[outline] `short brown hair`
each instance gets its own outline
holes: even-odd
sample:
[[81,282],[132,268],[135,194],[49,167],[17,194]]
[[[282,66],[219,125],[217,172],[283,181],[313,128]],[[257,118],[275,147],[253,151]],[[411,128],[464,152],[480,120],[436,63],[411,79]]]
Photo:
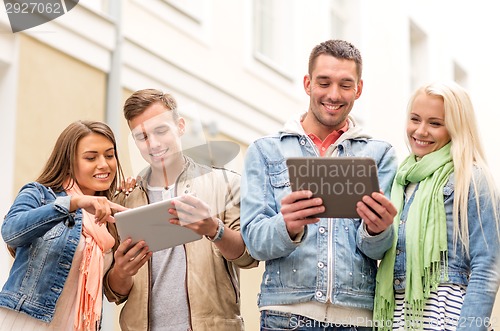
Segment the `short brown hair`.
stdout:
[[166,107],[168,110],[172,111],[173,118],[176,123],[179,118],[179,114],[177,108],[177,103],[173,96],[156,89],[142,89],[144,90],[139,90],[133,93],[126,101],[123,108],[125,120],[129,121],[143,113],[147,108],[156,103],[159,103]]
[[123,172],[120,164],[116,147],[116,141],[113,133],[109,126],[102,122],[94,121],[77,121],[70,124],[59,136],[55,144],[54,148],[41,173],[36,181],[45,186],[52,188],[55,192],[60,192],[65,189],[64,184],[68,177],[72,178],[72,182],[76,182],[75,170],[77,147],[81,139],[92,133],[100,134],[112,142],[115,152],[115,156],[117,163],[117,173],[108,191],[96,192],[96,195],[102,195],[111,198],[123,176]]
[[342,40],[327,40],[314,47],[310,54],[308,67],[309,75],[312,75],[317,57],[323,54],[332,56],[339,59],[345,59],[354,61],[356,65],[356,71],[358,76],[358,80],[360,80],[362,75],[362,58],[359,50],[352,44],[346,41]]

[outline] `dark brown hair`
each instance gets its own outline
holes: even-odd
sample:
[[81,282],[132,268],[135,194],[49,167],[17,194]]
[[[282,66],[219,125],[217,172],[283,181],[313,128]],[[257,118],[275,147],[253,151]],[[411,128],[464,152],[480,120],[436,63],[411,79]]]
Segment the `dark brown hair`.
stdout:
[[40,175],[36,181],[45,186],[51,188],[57,192],[65,190],[64,184],[68,177],[72,179],[72,183],[76,181],[75,172],[75,167],[77,148],[79,141],[84,137],[92,133],[100,134],[112,142],[115,152],[115,156],[117,163],[117,173],[110,187],[107,191],[96,192],[96,195],[106,196],[109,200],[117,189],[117,183],[120,183],[123,176],[123,172],[119,160],[116,145],[116,141],[113,133],[109,126],[102,122],[94,121],[77,121],[70,124],[59,136],[56,142],[55,146]]
[[356,71],[358,76],[358,80],[360,80],[362,75],[362,58],[360,53],[358,49],[352,44],[346,41],[342,40],[327,40],[314,47],[310,54],[309,61],[308,71],[310,76],[311,76],[315,66],[317,57],[323,54],[332,56],[338,59],[345,59],[354,61],[356,65]]

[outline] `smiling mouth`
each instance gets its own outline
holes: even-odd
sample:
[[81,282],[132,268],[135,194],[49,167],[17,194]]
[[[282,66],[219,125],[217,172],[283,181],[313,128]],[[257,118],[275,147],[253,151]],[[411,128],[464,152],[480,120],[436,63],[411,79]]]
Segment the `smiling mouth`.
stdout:
[[419,140],[415,138],[413,138],[414,141],[417,145],[422,146],[428,146],[433,143],[431,142]]
[[148,154],[152,157],[156,157],[155,158],[164,156],[168,151],[170,149],[168,148],[164,150],[156,153],[152,153]]
[[327,104],[323,104],[324,107],[329,111],[335,111],[339,110],[342,106],[343,105],[335,105]]
[[100,179],[105,179],[109,178],[109,175],[111,174],[107,173],[105,174],[98,174],[94,175],[95,178]]

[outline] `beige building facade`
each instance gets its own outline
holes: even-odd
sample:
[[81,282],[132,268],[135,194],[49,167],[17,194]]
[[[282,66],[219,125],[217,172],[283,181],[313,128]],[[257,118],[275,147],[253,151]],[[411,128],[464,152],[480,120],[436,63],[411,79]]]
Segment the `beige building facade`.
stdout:
[[[493,31],[500,32],[500,25],[487,1],[476,1],[473,7],[468,1],[370,0],[81,0],[75,8],[53,21],[15,34],[11,32],[7,15],[0,6],[0,145],[3,156],[0,174],[4,188],[0,194],[0,216],[5,214],[21,186],[37,177],[59,134],[70,122],[80,119],[104,120],[114,129],[119,141],[119,153],[127,175],[136,175],[144,165],[130,140],[128,128],[122,117],[121,108],[126,97],[133,91],[144,88],[158,88],[172,93],[178,100],[180,113],[185,116],[193,129],[191,133],[206,139],[221,139],[235,141],[241,146],[240,154],[227,166],[241,173],[245,149],[254,139],[277,130],[289,116],[307,109],[307,96],[302,89],[302,79],[307,70],[308,55],[313,46],[329,38],[345,38],[359,47],[364,58],[364,90],[352,113],[374,135],[389,141],[396,147],[401,158],[407,153],[403,136],[405,106],[410,92],[421,83],[437,79],[455,80],[469,88],[476,107],[492,169],[499,169],[500,161],[491,135],[495,121],[500,115],[495,97],[494,79],[500,76],[500,66],[492,60],[500,58],[498,48],[491,47]],[[256,299],[263,269],[263,265],[257,269],[242,271],[242,307],[247,330],[259,330],[259,316]],[[105,307],[103,330],[117,330],[117,308],[110,304]],[[12,260],[4,247],[0,247],[0,284],[4,283]],[[493,317],[500,328],[500,308],[496,308]],[[464,26],[462,18],[475,19],[475,23]],[[487,28],[484,22],[495,25],[496,29]]]

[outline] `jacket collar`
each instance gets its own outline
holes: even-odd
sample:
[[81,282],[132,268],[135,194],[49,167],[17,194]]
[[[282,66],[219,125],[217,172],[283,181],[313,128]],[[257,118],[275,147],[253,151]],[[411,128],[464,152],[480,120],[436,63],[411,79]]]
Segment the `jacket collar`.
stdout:
[[[302,126],[301,121],[306,113],[302,113],[294,116],[286,122],[283,128],[279,132],[281,140],[284,136],[294,135],[298,135],[302,136],[307,135]],[[350,139],[371,139],[372,136],[364,132],[361,126],[357,124],[357,123],[353,117],[349,116],[348,119],[349,127],[347,131],[338,138],[336,144],[340,144],[342,141]]]
[[[190,158],[184,155],[183,157],[185,161],[183,169],[175,181],[175,187],[181,181],[185,181],[185,180],[194,178],[205,174],[212,171],[211,167],[197,163]],[[147,188],[147,185],[152,171],[151,166],[148,166],[142,170],[139,174],[137,179],[137,183],[143,188]]]

